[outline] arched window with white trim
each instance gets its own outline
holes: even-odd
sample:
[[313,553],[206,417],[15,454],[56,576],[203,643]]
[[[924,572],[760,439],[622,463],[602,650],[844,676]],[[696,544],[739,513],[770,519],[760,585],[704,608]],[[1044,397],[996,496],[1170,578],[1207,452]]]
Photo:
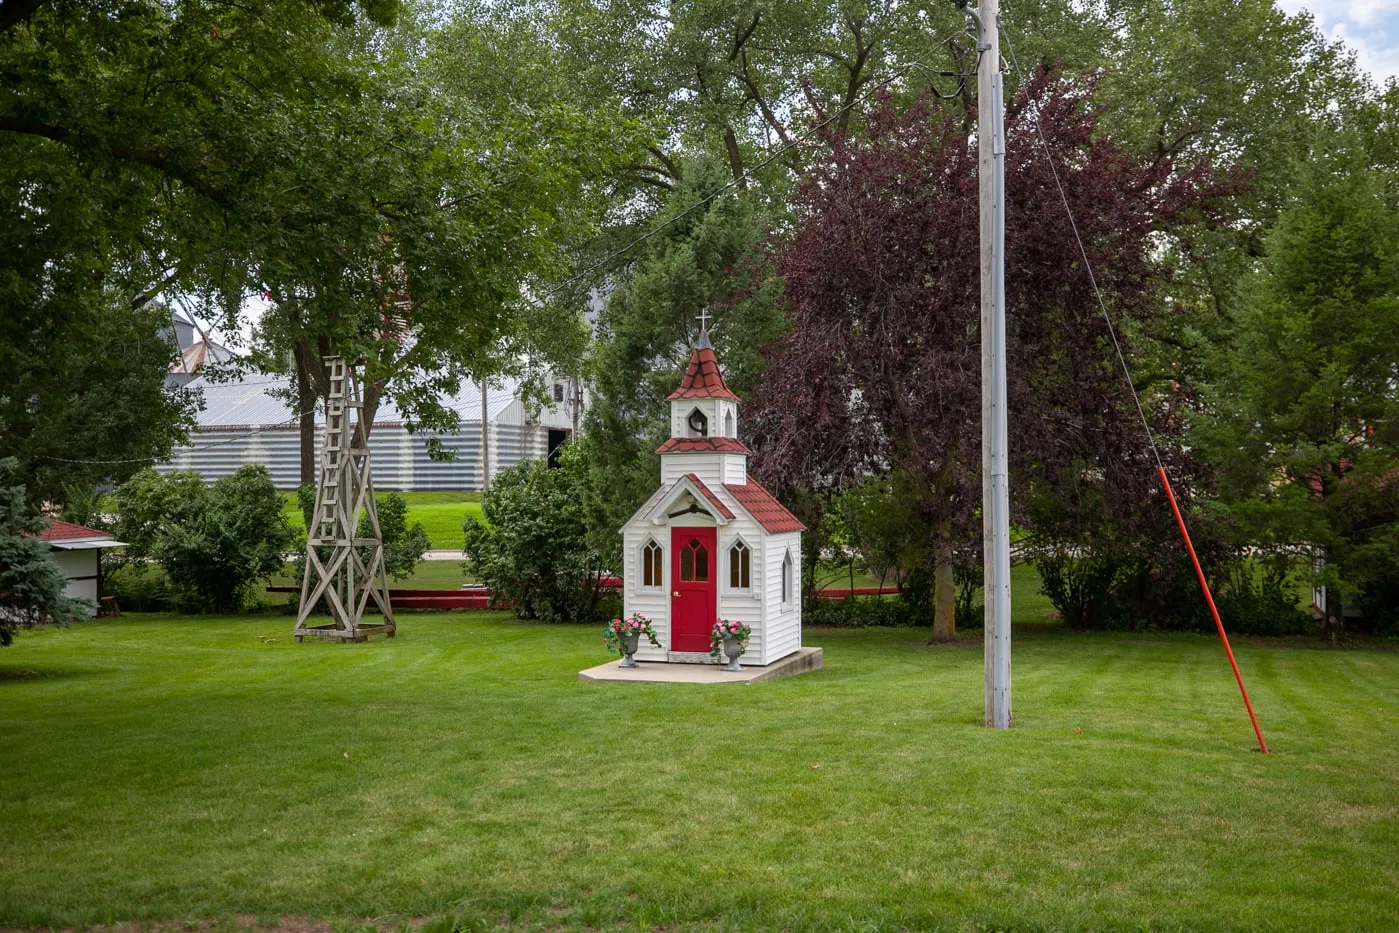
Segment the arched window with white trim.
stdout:
[[790,603],[792,597],[793,589],[792,583],[793,561],[791,549],[789,547],[784,555],[781,574],[782,590],[781,602],[784,604]]
[[729,587],[736,590],[751,590],[751,568],[752,552],[750,547],[741,539],[736,541],[729,547]]
[[664,556],[662,547],[652,538],[643,547],[641,551],[642,576],[642,586],[648,588],[658,588],[664,586],[663,579]]

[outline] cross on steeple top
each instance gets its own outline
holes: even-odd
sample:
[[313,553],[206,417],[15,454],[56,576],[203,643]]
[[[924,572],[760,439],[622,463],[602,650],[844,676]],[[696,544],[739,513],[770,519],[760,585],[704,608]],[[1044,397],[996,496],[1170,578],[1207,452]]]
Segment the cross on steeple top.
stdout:
[[709,318],[709,314],[707,308],[701,310],[700,314],[697,316],[700,322],[701,328],[701,332],[707,332],[707,327]]

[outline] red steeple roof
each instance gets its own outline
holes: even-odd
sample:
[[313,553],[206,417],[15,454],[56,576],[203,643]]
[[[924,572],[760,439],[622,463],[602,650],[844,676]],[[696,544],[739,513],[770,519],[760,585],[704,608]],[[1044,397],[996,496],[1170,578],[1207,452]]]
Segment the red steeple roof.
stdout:
[[706,333],[702,333],[689,362],[686,372],[678,389],[667,398],[671,400],[706,398],[716,398],[739,401],[738,397],[728,389],[723,379],[716,356]]
[[703,437],[701,438],[670,438],[657,449],[655,453],[662,454],[677,452],[727,452],[748,454],[752,452],[737,439],[724,437]]

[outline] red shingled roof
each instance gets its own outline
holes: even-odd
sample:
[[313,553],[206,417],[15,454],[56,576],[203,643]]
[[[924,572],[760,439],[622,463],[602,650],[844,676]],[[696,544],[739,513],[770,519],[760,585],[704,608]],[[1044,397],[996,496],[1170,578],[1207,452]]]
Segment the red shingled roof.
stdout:
[[685,478],[691,482],[720,513],[726,519],[732,520],[735,516],[730,509],[700,480],[695,473],[685,474]]
[[747,454],[752,452],[737,439],[722,437],[709,437],[705,438],[670,438],[655,451],[659,454],[679,452],[731,452]]
[[693,352],[686,371],[679,388],[667,398],[671,400],[705,398],[717,398],[738,401],[738,397],[728,389],[723,379],[714,350],[707,344],[707,338]]
[[725,488],[734,496],[742,507],[769,533],[797,532],[806,530],[806,526],[764,488],[750,478],[746,485],[725,484]]
[[100,538],[113,538],[113,535],[108,532],[58,520],[54,520],[40,532],[39,538],[46,541]]

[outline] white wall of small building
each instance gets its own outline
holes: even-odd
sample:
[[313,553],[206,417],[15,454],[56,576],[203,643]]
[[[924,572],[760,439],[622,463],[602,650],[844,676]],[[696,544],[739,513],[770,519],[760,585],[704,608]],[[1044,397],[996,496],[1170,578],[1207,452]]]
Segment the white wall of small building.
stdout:
[[686,474],[693,473],[704,483],[712,489],[726,483],[741,485],[746,483],[746,455],[738,453],[688,453],[662,454],[661,459],[661,482],[668,485],[676,481]]
[[[763,663],[768,664],[787,656],[801,648],[801,553],[799,532],[768,535],[765,542],[763,602],[767,620],[768,641]],[[782,568],[784,559],[789,552],[792,558],[787,601],[782,600]]]
[[68,579],[64,591],[66,596],[91,600],[95,606],[98,596],[98,549],[89,550],[54,550],[50,552],[52,558]]
[[[655,525],[643,519],[638,519],[629,524],[624,531],[623,577],[624,591],[624,616],[639,613],[651,619],[659,647],[652,646],[649,641],[643,638],[636,656],[639,661],[667,661],[670,642],[669,613],[672,569],[669,525]],[[643,586],[642,550],[652,540],[659,544],[663,552],[661,586]]]
[[[772,637],[763,615],[762,553],[765,545],[764,532],[756,522],[735,510],[736,518],[718,530],[717,574],[718,592],[718,618],[741,622],[750,626],[753,632],[748,645],[739,662],[758,666],[769,662],[765,651]],[[750,586],[747,590],[735,588],[730,578],[730,549],[740,540],[750,549]]]

